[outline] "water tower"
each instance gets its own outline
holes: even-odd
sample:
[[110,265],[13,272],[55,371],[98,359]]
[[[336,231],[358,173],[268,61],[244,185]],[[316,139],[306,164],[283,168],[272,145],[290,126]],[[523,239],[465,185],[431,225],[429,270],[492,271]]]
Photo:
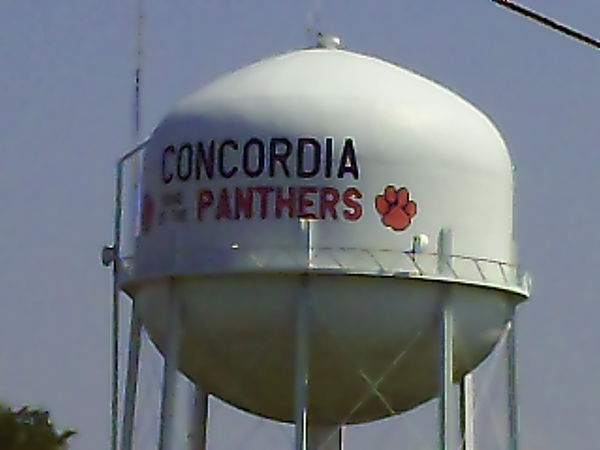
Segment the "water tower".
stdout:
[[[322,38],[316,47],[268,58],[217,79],[185,99],[157,126],[149,139],[121,159],[118,174],[115,245],[104,250],[104,260],[115,268],[115,293],[126,292],[133,300],[122,450],[130,450],[135,400],[140,326],[144,326],[165,358],[159,449],[167,449],[171,440],[175,374],[180,370],[198,386],[195,450],[205,449],[206,396],[213,395],[253,414],[296,425],[296,450],[341,450],[343,427],[397,415],[439,396],[440,448],[450,448],[449,425],[454,416],[450,393],[454,382],[463,381],[461,404],[468,404],[470,392],[465,377],[489,354],[507,328],[511,443],[517,447],[516,386],[513,319],[516,306],[529,296],[529,283],[517,267],[513,222],[513,168],[502,136],[486,116],[451,91],[410,71],[373,57],[339,49],[337,38]],[[463,413],[463,431],[470,417]]]

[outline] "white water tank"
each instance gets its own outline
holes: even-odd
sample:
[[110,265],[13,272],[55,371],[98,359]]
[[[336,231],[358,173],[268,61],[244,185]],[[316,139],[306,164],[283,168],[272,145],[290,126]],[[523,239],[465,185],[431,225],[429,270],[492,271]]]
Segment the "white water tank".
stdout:
[[[136,240],[130,274],[120,284],[136,301],[151,337],[160,349],[165,345],[168,300],[177,297],[183,305],[183,343],[180,369],[206,390],[240,408],[281,421],[294,421],[295,302],[304,295],[310,307],[310,344],[309,405],[311,422],[329,424],[366,422],[406,411],[437,395],[437,316],[441,299],[449,300],[455,317],[456,377],[476,367],[490,353],[514,307],[528,296],[528,287],[516,266],[513,226],[513,172],[509,155],[499,132],[485,115],[451,91],[412,72],[376,58],[333,48],[300,50],[266,59],[217,79],[185,99],[156,127],[143,154],[140,232]],[[441,230],[451,230],[453,244],[445,264],[440,267],[437,240]],[[382,378],[376,389],[386,401],[373,394],[373,383]]]

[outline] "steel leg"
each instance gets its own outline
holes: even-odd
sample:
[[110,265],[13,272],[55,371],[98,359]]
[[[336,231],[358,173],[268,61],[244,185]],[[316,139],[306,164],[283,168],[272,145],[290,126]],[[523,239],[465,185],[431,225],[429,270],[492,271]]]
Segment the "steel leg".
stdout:
[[468,373],[462,378],[460,386],[460,422],[462,442],[461,450],[475,450],[474,435],[474,379],[472,373]]
[[453,420],[452,410],[453,366],[453,320],[451,311],[448,305],[444,303],[440,315],[440,375],[439,380],[440,384],[439,419],[439,428],[440,450],[450,450],[452,442],[452,435],[451,431]]
[[208,394],[200,387],[196,385],[195,390],[194,405],[191,424],[190,443],[190,450],[206,450],[207,423],[208,415]]
[[159,450],[170,450],[172,447],[172,437],[174,425],[174,412],[177,376],[179,364],[179,358],[181,339],[181,313],[180,302],[177,296],[172,295],[172,287],[169,285],[169,294],[167,300],[169,302],[168,309],[167,347],[164,356],[164,362],[163,383],[161,403]]
[[301,283],[298,296],[296,300],[296,348],[295,381],[295,450],[308,450],[308,398],[309,354],[309,337],[310,331],[309,322],[307,290],[308,281],[305,276]]
[[121,159],[117,165],[115,199],[114,232],[114,243],[112,249],[112,341],[112,376],[111,423],[111,450],[117,450],[118,437],[119,397],[119,361],[120,311],[120,291],[119,287],[121,236],[122,204],[123,178],[123,160]]
[[519,415],[517,391],[517,376],[516,331],[515,318],[514,316],[508,324],[508,333],[506,342],[507,346],[507,374],[508,386],[509,432],[509,446],[510,450],[519,450]]
[[136,407],[139,359],[141,344],[141,334],[142,324],[137,312],[136,302],[132,300],[132,306],[130,322],[129,350],[127,371],[123,425],[121,440],[121,450],[132,450],[134,422]]
[[[439,326],[439,382],[440,396],[438,416],[439,422],[439,444],[441,450],[450,450],[452,443],[452,426],[453,422],[452,407],[453,367],[453,320],[450,302],[450,285],[441,287]],[[438,274],[444,276],[452,276],[453,232],[449,229],[445,228],[440,231],[438,238]]]

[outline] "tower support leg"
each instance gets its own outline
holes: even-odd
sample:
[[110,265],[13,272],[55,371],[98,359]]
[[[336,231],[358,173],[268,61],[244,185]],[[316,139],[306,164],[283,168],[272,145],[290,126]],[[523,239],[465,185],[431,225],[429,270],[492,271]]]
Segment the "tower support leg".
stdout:
[[452,433],[451,433],[453,422],[452,406],[453,370],[453,322],[452,313],[448,305],[444,302],[441,309],[440,320],[439,346],[440,348],[440,369],[439,376],[440,392],[438,417],[439,421],[439,432],[440,450],[450,450],[452,443]]
[[164,357],[164,362],[163,383],[161,399],[160,429],[158,450],[170,450],[172,447],[172,438],[174,426],[175,401],[177,377],[179,362],[181,338],[181,307],[179,298],[173,294],[171,283],[169,281],[168,309],[167,345]]
[[310,425],[308,431],[308,450],[342,450],[342,426],[316,426]]
[[[454,350],[453,346],[454,326],[451,304],[451,285],[444,285],[441,290],[438,326],[439,348],[439,408],[438,412],[439,428],[439,450],[450,450],[453,442],[452,435],[452,427],[454,423],[452,399],[453,379],[453,364]],[[443,276],[451,276],[454,272],[452,267],[453,239],[452,230],[445,228],[440,230],[438,237],[438,273]]]
[[513,316],[508,324],[508,330],[506,343],[507,345],[507,365],[508,397],[509,441],[509,450],[519,450],[519,420],[518,397],[517,349],[516,348],[516,329],[514,311]]
[[296,300],[296,348],[295,373],[295,450],[308,450],[308,393],[309,371],[309,349],[310,329],[308,305],[308,282],[306,275],[301,281],[301,285],[299,290],[299,294]]
[[197,386],[195,388],[194,405],[192,415],[190,438],[190,450],[206,450],[207,423],[208,415],[208,395],[201,387]]
[[137,311],[136,302],[132,300],[132,307],[130,321],[129,346],[128,363],[127,368],[124,412],[122,433],[121,438],[121,450],[131,450],[133,442],[133,434],[136,406],[138,377],[139,359],[141,344],[141,337],[142,323]]
[[460,386],[460,411],[461,445],[461,450],[475,450],[475,445],[474,440],[475,436],[474,431],[474,379],[472,373],[468,373],[462,378]]

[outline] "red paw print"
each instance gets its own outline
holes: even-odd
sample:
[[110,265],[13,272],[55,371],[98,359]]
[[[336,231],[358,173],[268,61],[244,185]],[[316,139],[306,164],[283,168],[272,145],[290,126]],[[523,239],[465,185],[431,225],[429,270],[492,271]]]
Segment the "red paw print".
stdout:
[[377,195],[375,199],[375,206],[381,217],[382,223],[386,226],[391,228],[396,231],[400,231],[404,230],[410,226],[412,219],[417,214],[417,204],[413,201],[409,199],[409,192],[404,186],[396,190],[393,185],[388,185],[385,189],[383,194]]

